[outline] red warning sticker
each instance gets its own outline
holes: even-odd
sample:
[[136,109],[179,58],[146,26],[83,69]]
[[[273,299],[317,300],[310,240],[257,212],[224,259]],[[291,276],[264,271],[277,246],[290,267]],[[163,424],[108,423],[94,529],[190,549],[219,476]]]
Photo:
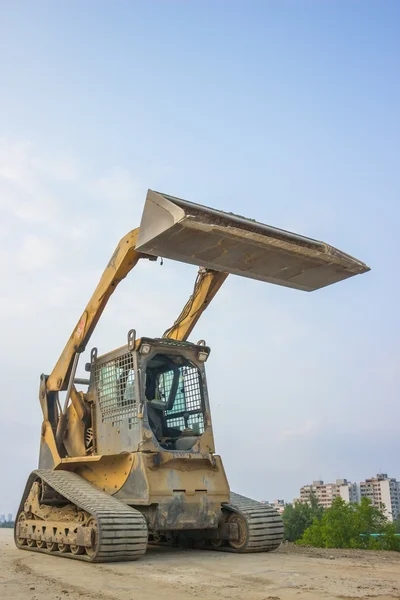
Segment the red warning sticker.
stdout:
[[76,333],[78,338],[81,338],[83,334],[85,328],[87,317],[86,311],[82,316],[81,320],[79,322]]

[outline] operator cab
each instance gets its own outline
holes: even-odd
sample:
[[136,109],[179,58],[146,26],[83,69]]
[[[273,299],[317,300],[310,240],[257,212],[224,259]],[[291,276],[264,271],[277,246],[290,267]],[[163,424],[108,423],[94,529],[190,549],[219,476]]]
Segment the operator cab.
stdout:
[[141,339],[139,349],[139,357],[150,347],[148,358],[143,366],[145,377],[144,390],[145,404],[148,423],[157,441],[161,447],[168,450],[185,451],[190,451],[204,432],[206,417],[204,362],[209,355],[209,348],[185,342],[175,342],[171,340],[155,340]]
[[97,350],[93,349],[91,357],[91,382],[89,389],[96,399],[95,424],[97,453],[106,455],[140,450],[145,429],[153,433],[153,443],[164,450],[190,452],[206,429],[211,432],[211,423],[204,364],[211,350],[204,345],[165,339],[142,338],[137,341],[131,331],[128,337],[128,345],[97,358]]

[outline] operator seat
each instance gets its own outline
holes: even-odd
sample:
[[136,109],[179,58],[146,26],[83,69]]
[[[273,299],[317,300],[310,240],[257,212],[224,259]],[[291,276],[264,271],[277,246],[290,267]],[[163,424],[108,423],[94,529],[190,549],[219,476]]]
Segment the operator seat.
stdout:
[[176,450],[185,451],[191,450],[198,440],[200,438],[197,436],[182,436],[176,440],[175,446]]

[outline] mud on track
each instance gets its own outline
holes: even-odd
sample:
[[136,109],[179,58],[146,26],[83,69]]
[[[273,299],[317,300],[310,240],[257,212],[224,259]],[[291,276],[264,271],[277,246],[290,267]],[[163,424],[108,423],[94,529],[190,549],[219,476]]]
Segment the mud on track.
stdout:
[[14,546],[11,530],[0,529],[0,599],[6,600],[188,600],[192,598],[250,600],[300,600],[374,598],[378,600],[400,600],[400,553],[307,549],[284,546],[277,552],[266,554],[240,555],[174,548],[151,547],[147,555],[137,562],[114,564],[89,564],[17,550]]

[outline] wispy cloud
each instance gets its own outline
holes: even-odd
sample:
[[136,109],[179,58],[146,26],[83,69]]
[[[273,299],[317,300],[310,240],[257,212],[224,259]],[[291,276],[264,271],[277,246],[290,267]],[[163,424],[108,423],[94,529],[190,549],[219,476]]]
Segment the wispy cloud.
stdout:
[[119,166],[109,169],[107,173],[99,177],[88,182],[87,188],[90,193],[100,201],[104,200],[108,202],[116,204],[115,208],[117,209],[117,203],[132,203],[132,200],[137,198],[139,194],[143,191],[143,186],[138,183],[133,177],[129,170]]
[[29,269],[47,269],[56,259],[57,250],[55,244],[43,237],[39,237],[38,235],[30,234],[23,239],[21,248],[18,253],[17,260],[17,264],[22,270]]
[[278,437],[284,440],[293,440],[305,438],[311,438],[315,433],[320,432],[321,428],[321,423],[316,419],[309,419],[307,420],[298,422],[298,424],[292,429],[284,429],[280,432],[278,432]]

